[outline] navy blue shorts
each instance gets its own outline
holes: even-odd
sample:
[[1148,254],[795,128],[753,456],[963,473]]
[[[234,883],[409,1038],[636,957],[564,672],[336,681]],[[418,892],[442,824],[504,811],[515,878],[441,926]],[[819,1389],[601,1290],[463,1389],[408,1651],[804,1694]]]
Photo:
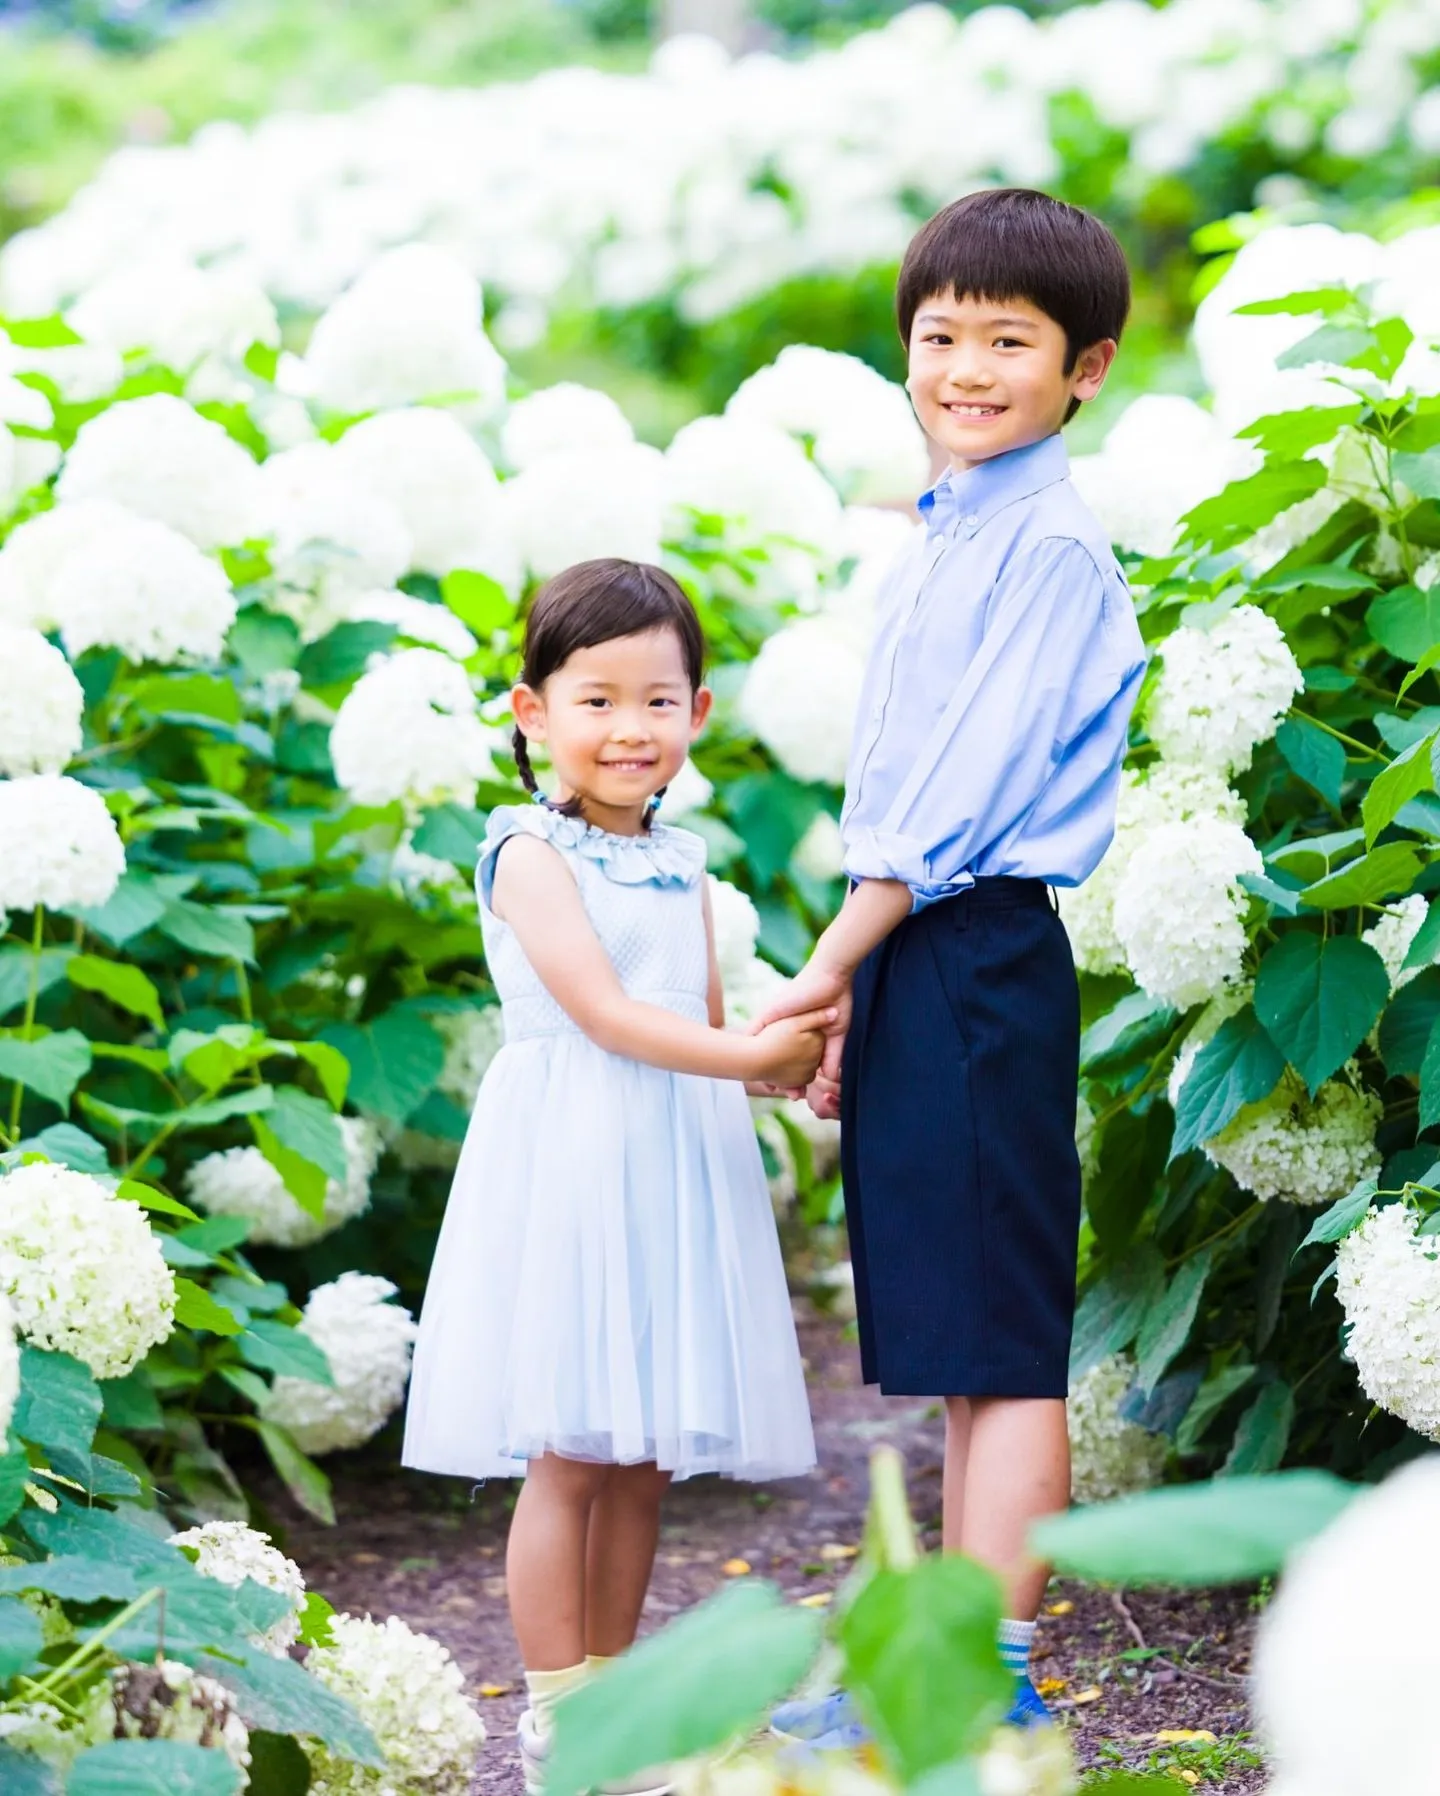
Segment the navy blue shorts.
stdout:
[[1075,1134],[1080,1005],[1069,941],[1043,882],[996,878],[911,915],[861,964],[842,1072],[842,1167],[848,1231],[855,1273],[863,1376],[887,1393],[935,1396],[1065,1397],[1067,1391],[1081,1197]]

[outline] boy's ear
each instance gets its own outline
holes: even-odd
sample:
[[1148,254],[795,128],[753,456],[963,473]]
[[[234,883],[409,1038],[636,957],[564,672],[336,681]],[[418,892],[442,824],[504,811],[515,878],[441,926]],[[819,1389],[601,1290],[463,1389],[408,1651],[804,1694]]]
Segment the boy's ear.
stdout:
[[528,740],[542,742],[546,739],[544,706],[540,695],[526,684],[519,684],[512,689],[512,711],[516,724]]
[[1077,401],[1087,401],[1096,397],[1100,391],[1117,354],[1119,344],[1113,339],[1107,338],[1089,346],[1078,354],[1073,375],[1072,396]]
[[713,704],[713,692],[708,688],[702,686],[695,691],[692,703],[691,740],[695,740],[700,734],[710,714]]

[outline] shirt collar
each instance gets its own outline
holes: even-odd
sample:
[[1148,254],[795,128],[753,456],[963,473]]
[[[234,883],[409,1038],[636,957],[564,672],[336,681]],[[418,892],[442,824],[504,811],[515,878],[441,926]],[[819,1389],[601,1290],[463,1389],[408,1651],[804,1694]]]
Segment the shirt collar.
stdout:
[[918,507],[930,538],[960,529],[970,538],[999,510],[1067,477],[1069,471],[1068,454],[1058,431],[1038,441],[980,463],[962,473],[948,470],[938,483],[918,500]]

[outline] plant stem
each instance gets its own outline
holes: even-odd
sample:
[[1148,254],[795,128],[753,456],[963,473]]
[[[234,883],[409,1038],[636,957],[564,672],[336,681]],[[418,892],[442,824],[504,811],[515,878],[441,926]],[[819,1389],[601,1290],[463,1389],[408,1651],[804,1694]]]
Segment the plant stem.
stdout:
[[1201,1252],[1236,1233],[1254,1217],[1262,1207],[1261,1201],[1256,1200],[1221,1228],[1167,1263],[1167,1271],[1179,1265]]
[[58,1684],[73,1681],[80,1667],[100,1650],[108,1640],[163,1594],[162,1586],[154,1586],[143,1593],[113,1617],[86,1640],[65,1660],[33,1686],[39,1692],[46,1695]]
[[1388,765],[1389,758],[1377,750],[1340,731],[1319,718],[1311,716],[1293,707],[1288,715],[1311,724],[1360,754]]
[[871,1486],[870,1524],[878,1560],[882,1567],[897,1572],[909,1571],[918,1563],[919,1553],[906,1493],[902,1457],[896,1449],[883,1445],[873,1451],[870,1462]]
[[[33,913],[32,934],[30,946],[31,958],[24,1015],[22,1039],[28,1041],[34,1022],[38,998],[40,957],[43,945],[44,905],[37,904]],[[12,1141],[18,1136],[24,1089],[23,1081],[16,1079],[12,1089],[8,1128],[9,1135]]]

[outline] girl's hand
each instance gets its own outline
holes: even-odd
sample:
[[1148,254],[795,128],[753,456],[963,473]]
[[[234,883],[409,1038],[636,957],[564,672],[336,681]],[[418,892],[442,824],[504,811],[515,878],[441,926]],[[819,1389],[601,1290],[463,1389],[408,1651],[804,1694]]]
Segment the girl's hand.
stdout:
[[756,1079],[786,1089],[796,1089],[808,1086],[818,1070],[825,1047],[826,1031],[834,1025],[838,1013],[833,1006],[783,1018],[763,1028],[754,1040],[756,1058],[753,1075]]

